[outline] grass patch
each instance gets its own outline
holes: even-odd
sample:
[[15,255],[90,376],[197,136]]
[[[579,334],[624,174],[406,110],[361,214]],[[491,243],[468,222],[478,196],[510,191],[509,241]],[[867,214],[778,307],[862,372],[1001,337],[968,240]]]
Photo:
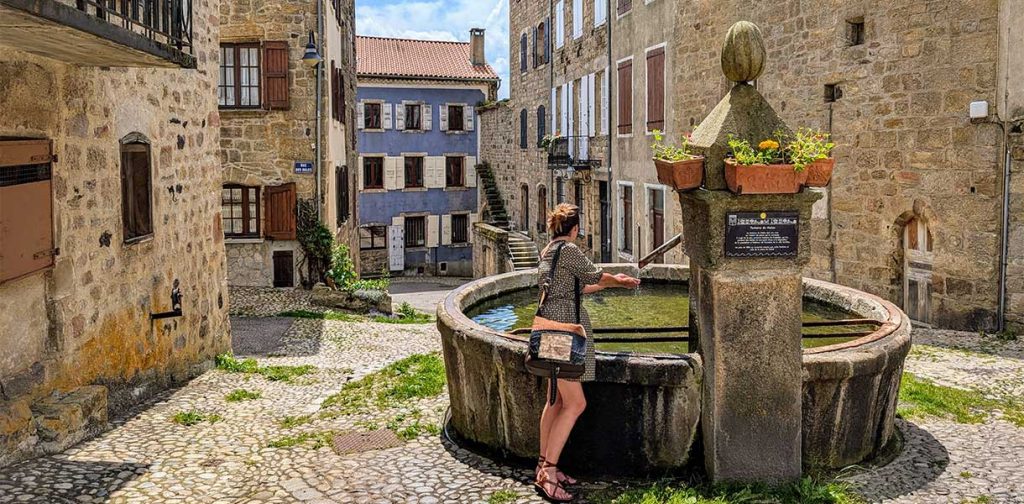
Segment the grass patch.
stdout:
[[487,504],[511,504],[516,502],[520,497],[518,493],[509,489],[502,489],[504,490],[499,490],[493,493],[488,497]]
[[302,445],[309,445],[314,449],[318,449],[329,445],[332,439],[337,434],[333,431],[318,431],[314,432],[306,432],[290,436],[279,438],[268,443],[268,447],[275,448],[290,448]]
[[785,504],[791,503],[812,504],[861,504],[866,502],[851,490],[848,484],[836,482],[820,482],[807,477],[797,483],[780,486],[754,485],[688,485],[681,483],[660,483],[622,490],[607,490],[592,497],[591,502],[606,504]]
[[239,402],[260,399],[262,396],[261,392],[257,391],[250,391],[243,389],[236,389],[225,396],[225,400],[229,402]]
[[283,428],[291,428],[311,423],[313,419],[311,415],[302,415],[300,416],[287,416],[278,421],[279,425]]
[[281,317],[286,317],[310,319],[331,320],[350,322],[360,322],[365,321],[365,318],[359,315],[332,311],[318,312],[306,310],[291,310],[278,313],[276,316]]
[[217,414],[206,413],[195,410],[191,410],[189,411],[178,411],[172,418],[172,422],[185,426],[193,426],[203,422],[216,423],[223,418]]
[[415,410],[407,414],[399,414],[388,421],[387,428],[395,433],[402,440],[409,441],[426,434],[433,436],[440,435],[440,428],[437,424],[421,422],[422,417],[420,410]]
[[1003,419],[1019,427],[1024,428],[1024,402],[1017,398],[1008,396],[1001,398],[988,397],[980,391],[955,388],[937,384],[930,380],[905,372],[902,377],[897,413],[905,419],[916,419],[935,417],[950,419],[962,424],[975,424],[984,422],[996,411],[1001,411]]
[[961,477],[965,479],[968,479],[973,477],[973,474],[969,471],[962,471],[960,474]]
[[433,354],[417,354],[395,362],[381,370],[354,381],[346,383],[339,392],[327,398],[321,405],[322,409],[336,408],[343,414],[350,414],[367,411],[373,406],[381,409],[396,406],[412,400],[435,396],[443,392],[446,383],[446,379],[443,362],[439,355]]
[[230,354],[222,354],[215,357],[216,367],[224,371],[233,373],[258,374],[271,381],[281,381],[287,383],[294,383],[296,378],[307,375],[315,371],[316,367],[311,365],[295,366],[259,366],[256,360],[251,358],[240,361]]
[[981,495],[977,497],[972,499],[964,499],[960,501],[960,504],[989,504],[993,502],[992,498],[987,495]]
[[373,321],[381,323],[400,324],[419,324],[432,322],[434,320],[431,315],[418,311],[407,302],[403,302],[395,313],[396,317],[381,316],[379,315],[372,318]]

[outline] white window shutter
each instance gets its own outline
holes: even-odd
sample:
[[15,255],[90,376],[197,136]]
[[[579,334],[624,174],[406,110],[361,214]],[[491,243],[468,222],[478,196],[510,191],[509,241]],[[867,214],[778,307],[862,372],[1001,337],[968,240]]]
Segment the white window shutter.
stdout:
[[596,98],[595,94],[596,90],[596,74],[588,74],[588,101],[587,106],[588,114],[588,135],[592,137],[596,135],[596,105]]
[[432,131],[432,104],[421,104],[422,120],[422,129],[425,131]]
[[609,120],[610,116],[609,101],[609,67],[606,67],[602,75],[601,94],[601,135],[608,135]]
[[361,130],[364,129],[365,119],[365,104],[363,101],[359,101],[357,108],[357,129]]
[[476,156],[468,156],[464,158],[464,169],[465,185],[468,187],[477,187],[476,176]]
[[465,125],[467,131],[474,131],[475,127],[475,107],[470,105],[464,107]]
[[448,131],[448,105],[444,103],[439,105],[440,129],[442,131]]
[[575,126],[574,107],[573,100],[574,96],[573,92],[574,88],[574,82],[569,82],[567,86],[567,93],[566,91],[567,99],[567,136],[571,137],[575,135]]
[[602,25],[605,21],[607,17],[606,6],[606,0],[594,0],[594,26],[596,27]]
[[358,162],[356,171],[356,175],[358,190],[361,191],[365,188],[364,175],[362,167],[364,166],[364,160],[363,156],[358,156]]
[[559,48],[563,47],[564,43],[564,0],[559,0],[555,7],[556,15],[556,47]]
[[428,215],[426,221],[426,247],[437,247],[439,242],[439,215]]
[[452,228],[451,221],[452,223],[452,218],[450,214],[445,214],[441,216],[441,245],[451,245],[452,241]]
[[559,131],[564,136],[568,135],[568,85],[562,85],[561,87],[560,120],[560,126]]
[[445,181],[444,174],[444,156],[427,156],[425,160],[424,186],[428,188],[444,188]]
[[549,106],[550,118],[548,122],[548,128],[550,133],[553,134],[557,131],[558,122],[557,121],[557,89],[552,87],[551,92],[551,100]]
[[394,104],[386,103],[382,103],[382,129],[387,130],[391,129],[392,127],[393,112],[392,105]]
[[402,186],[399,181],[399,169],[398,169],[401,158],[391,157],[386,157],[384,160],[384,189],[389,190],[400,189]]
[[405,102],[396,104],[397,109],[395,114],[396,120],[396,129],[400,131],[405,130]]
[[573,38],[576,39],[582,37],[583,33],[583,0],[573,0],[572,10],[573,8]]
[[474,239],[474,233],[475,223],[478,222],[479,218],[478,214],[469,214],[468,223],[468,239],[469,243],[473,243]]
[[404,217],[402,216],[394,216],[392,219],[392,225],[404,227]]
[[404,156],[399,158],[395,158],[395,169],[396,177],[394,187],[394,189],[403,189],[406,187],[405,170],[405,160]]

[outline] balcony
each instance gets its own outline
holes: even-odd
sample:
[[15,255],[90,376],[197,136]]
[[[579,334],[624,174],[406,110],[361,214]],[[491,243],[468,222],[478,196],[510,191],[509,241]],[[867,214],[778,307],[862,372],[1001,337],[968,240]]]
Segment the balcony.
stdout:
[[548,147],[548,165],[550,169],[571,169],[575,171],[587,171],[601,166],[601,160],[591,158],[590,144],[592,140],[589,136],[568,136],[553,139]]
[[192,29],[192,0],[0,0],[0,45],[82,66],[196,68],[196,61],[193,52]]

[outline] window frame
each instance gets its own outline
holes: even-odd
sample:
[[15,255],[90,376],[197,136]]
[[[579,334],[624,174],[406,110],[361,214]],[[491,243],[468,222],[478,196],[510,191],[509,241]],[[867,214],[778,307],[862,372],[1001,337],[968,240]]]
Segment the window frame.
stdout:
[[[461,188],[466,187],[466,173],[465,164],[466,160],[465,156],[449,155],[445,155],[445,188]],[[457,160],[459,165],[458,170],[459,177],[457,183],[452,184],[452,179],[450,176],[452,172],[452,162]]]
[[[467,213],[463,213],[459,214],[451,214],[451,220],[450,229],[451,233],[450,240],[451,245],[459,246],[468,244],[470,231],[469,229],[470,221],[470,215]],[[464,225],[458,227],[456,224],[456,219],[464,221]],[[461,230],[462,236],[457,239],[457,230]]]
[[[386,225],[364,225],[357,228],[358,237],[360,250],[385,250],[388,246],[388,234]],[[370,247],[364,247],[364,237],[362,233],[364,230],[369,232]],[[379,236],[373,231],[376,229],[384,230]],[[383,243],[379,246],[377,246],[377,239],[378,237],[382,239]]]
[[[145,137],[137,133],[133,133],[128,135],[120,141],[120,174],[122,218],[122,235],[123,243],[130,244],[146,240],[154,235],[153,207],[155,202],[153,195],[153,161],[151,145]],[[129,231],[132,227],[137,227],[139,223],[135,223],[129,208],[129,197],[134,204],[134,197],[130,196],[134,187],[134,176],[129,180],[129,171],[133,176],[142,170],[136,170],[134,163],[128,163],[134,157],[130,154],[145,153],[146,197],[146,219],[144,232],[130,235]],[[130,225],[129,220],[132,220],[135,226]]]
[[352,200],[352,195],[349,168],[347,165],[335,166],[336,186],[335,190],[336,200],[335,204],[336,220],[336,224],[339,228],[351,219],[350,203]]
[[[368,102],[363,102],[364,113],[363,130],[383,130],[383,102]],[[370,112],[372,106],[376,108],[376,125],[371,127],[370,123],[372,116]]]
[[[403,228],[405,232],[404,241],[404,245],[406,249],[419,248],[427,247],[427,230],[426,232],[427,219],[427,215],[420,215],[416,216],[405,216],[403,220]],[[417,241],[413,241],[414,234],[410,232],[410,223],[419,222],[422,224],[417,228],[422,234],[422,243],[418,243]],[[414,228],[413,231],[418,230]]]
[[[232,70],[233,82],[231,89],[234,96],[234,105],[222,105],[218,95],[218,109],[264,109],[263,87],[262,83],[264,70],[262,48],[260,42],[236,42],[234,43],[220,43],[221,57],[218,77],[220,77],[220,69],[224,69],[224,49],[231,49],[233,53],[233,63]],[[257,100],[256,105],[242,105],[241,64],[240,53],[242,48],[249,49],[256,49],[255,53],[257,58],[257,77],[255,85],[245,86],[249,88],[255,87]],[[218,80],[218,90],[225,87],[221,80]],[[254,68],[251,65],[245,68]]]
[[[635,204],[635,192],[634,183],[630,181],[618,181],[617,207],[619,215],[619,235],[618,252],[632,256],[635,245],[635,237],[633,233],[634,218],[633,213],[633,208]],[[627,187],[629,190],[629,206],[627,209],[626,200]]]
[[[423,109],[424,105],[421,103],[403,103],[404,111],[404,127],[403,131],[423,131]],[[416,110],[415,116],[417,120],[416,127],[410,127],[410,111]]]
[[[382,156],[364,156],[362,165],[363,175],[363,189],[384,189],[384,166],[385,158]],[[368,169],[373,169],[368,165],[371,160],[379,161],[379,165],[375,166],[378,171],[379,169],[379,185],[374,184],[372,186],[369,181],[374,180],[369,175]]]
[[[465,121],[465,105],[448,104],[446,105],[448,109],[447,120],[447,131],[452,132],[463,132],[467,131]],[[453,118],[457,116],[458,118],[458,128],[453,128]],[[452,113],[456,110],[458,110],[458,114]]]
[[[412,188],[419,189],[425,187],[425,157],[420,155],[416,156],[403,156],[404,184],[404,188]],[[410,184],[410,161],[416,164],[414,160],[418,160],[418,183]],[[411,169],[416,170],[415,165]],[[411,173],[415,174],[415,170]]]
[[[230,183],[222,185],[221,206],[237,204],[241,206],[242,213],[240,218],[242,222],[243,233],[228,233],[228,227],[223,224],[224,219],[232,220],[236,220],[233,214],[229,217],[225,217],[222,209],[222,226],[225,238],[235,239],[256,238],[260,238],[261,218],[261,192],[262,188],[259,186],[250,186],[242,184]],[[249,199],[249,191],[253,191],[255,195],[256,221],[256,230],[248,229],[249,223],[253,218],[250,214],[249,208],[252,203]],[[224,198],[223,190],[232,190],[235,189],[241,189],[241,200],[237,202],[232,199],[227,201]]]

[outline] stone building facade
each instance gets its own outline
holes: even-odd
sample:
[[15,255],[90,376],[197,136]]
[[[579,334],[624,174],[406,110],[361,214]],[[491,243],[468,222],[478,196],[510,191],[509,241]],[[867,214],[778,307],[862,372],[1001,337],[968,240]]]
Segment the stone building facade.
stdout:
[[[482,146],[481,160],[491,163],[513,220],[524,213],[518,203],[519,185],[549,175],[540,153],[525,153],[511,142],[519,134],[514,115],[518,108],[557,104],[547,87],[575,65],[614,66],[616,74],[631,55],[631,108],[621,102],[622,75],[612,77],[611,115],[615,139],[603,161],[610,173],[597,173],[619,192],[611,208],[611,254],[595,254],[603,259],[634,260],[652,248],[651,206],[644,199],[655,179],[650,157],[649,114],[651,51],[664,44],[664,129],[672,140],[696,127],[730,86],[719,70],[719,49],[726,30],[735,20],[748,19],[763,28],[769,65],[756,85],[788,124],[830,131],[837,143],[834,181],[813,212],[812,260],[805,273],[877,294],[903,306],[916,320],[943,327],[992,330],[1000,326],[1000,310],[1009,325],[1024,323],[1024,232],[1020,169],[1022,108],[1021,33],[1009,28],[1020,23],[1024,5],[1011,1],[901,0],[881,5],[873,1],[779,2],[755,4],[742,1],[619,1],[606,3],[612,28],[610,48],[588,45],[589,32],[568,52],[553,45],[555,68],[545,84],[541,75],[513,74],[510,102],[483,123],[505,128]],[[574,1],[561,2],[514,2],[510,10],[513,71],[517,68],[520,36],[547,9],[564,9],[565,30],[572,31]],[[633,183],[633,236],[624,238],[622,189]],[[680,231],[676,199],[669,192],[665,204],[666,236]],[[988,111],[973,120],[969,114],[972,102],[986,102]],[[592,14],[584,14],[585,29],[594,26]],[[631,238],[639,254],[623,248]],[[623,123],[632,125],[632,133],[619,131]],[[632,109],[630,121],[618,111]],[[585,12],[596,3],[583,1]]]
[[[0,466],[29,455],[60,450],[105,427],[108,411],[121,411],[174,383],[181,383],[211,366],[215,355],[230,350],[224,247],[219,210],[220,173],[217,152],[220,123],[216,100],[218,50],[216,13],[206,4],[193,4],[191,30],[123,29],[115,8],[99,19],[90,6],[85,11],[52,1],[28,3],[0,2],[0,203],[0,398]],[[171,291],[180,290],[180,312],[176,313]]]
[[[296,205],[301,201],[316,202],[321,221],[335,234],[336,241],[356,250],[354,227],[357,218],[354,192],[355,174],[354,124],[355,110],[354,4],[353,0],[323,1],[319,7],[310,0],[283,0],[258,10],[249,2],[226,0],[220,4],[221,46],[218,96],[221,115],[221,161],[224,174],[223,198],[229,285],[292,287],[307,279],[304,256],[296,236]],[[317,67],[309,67],[302,60],[311,33],[322,61]],[[317,11],[322,13],[322,31],[318,31]]]

